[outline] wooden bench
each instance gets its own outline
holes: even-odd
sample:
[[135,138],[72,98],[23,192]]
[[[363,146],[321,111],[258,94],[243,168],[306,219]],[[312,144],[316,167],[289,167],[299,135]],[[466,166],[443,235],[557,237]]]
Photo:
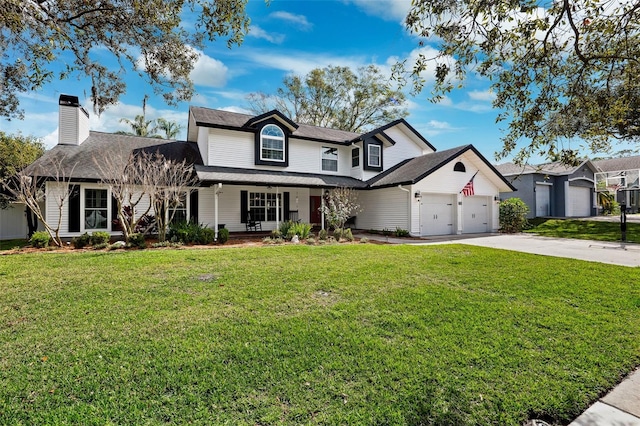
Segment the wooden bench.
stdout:
[[245,226],[246,224],[246,231],[249,232],[253,232],[262,231],[262,226],[260,221],[255,221],[251,219],[251,217],[250,213],[247,213],[246,221]]

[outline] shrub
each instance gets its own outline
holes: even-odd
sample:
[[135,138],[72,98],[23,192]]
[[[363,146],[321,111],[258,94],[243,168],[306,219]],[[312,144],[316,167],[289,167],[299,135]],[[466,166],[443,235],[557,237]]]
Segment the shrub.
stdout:
[[310,235],[312,225],[307,223],[294,223],[291,228],[292,229],[294,230],[294,235],[298,235],[298,236],[301,240],[303,239],[307,239]]
[[279,229],[275,229],[271,231],[271,237],[272,239],[281,238],[282,236],[282,235]]
[[111,237],[109,233],[104,231],[95,231],[97,232],[93,232],[90,238],[90,244],[93,246],[108,244]]
[[74,247],[76,249],[80,249],[91,244],[91,238],[89,234],[85,232],[85,233],[77,237],[72,238],[71,243]]
[[100,250],[105,249],[110,247],[109,243],[107,242],[103,242],[105,243],[94,244],[92,245],[95,251],[96,250]]
[[162,241],[164,242],[157,242],[150,245],[154,248],[173,247],[171,248],[180,247],[184,244],[180,242]]
[[392,235],[392,231],[386,228],[384,228],[381,233],[383,233],[381,234],[387,237],[391,235]]
[[315,245],[316,242],[314,238],[311,237],[306,239],[306,243],[309,245]]
[[369,239],[366,237],[362,237],[359,241],[360,243],[365,244],[369,242]]
[[200,231],[200,225],[196,223],[189,221],[178,221],[180,222],[170,223],[169,228],[167,234],[167,239],[173,242],[181,242],[185,244],[189,244],[197,241],[198,235]]
[[343,235],[343,230],[339,228],[335,228],[333,232],[333,236],[335,239],[335,240],[339,242],[342,239]]
[[322,241],[323,241],[327,240],[328,236],[328,233],[326,229],[323,229],[319,231],[318,235],[318,239]]
[[199,232],[197,239],[197,243],[206,245],[211,244],[215,241],[215,232],[212,228],[202,227]]
[[526,204],[519,198],[510,198],[500,203],[499,208],[499,222],[501,231],[507,233],[512,233],[521,232],[528,223],[526,217],[529,210]]
[[147,246],[144,235],[140,233],[135,233],[130,235],[129,240],[129,247],[136,248],[145,249]]
[[395,232],[395,236],[398,237],[407,237],[410,235],[408,230],[407,230],[397,227]]
[[224,244],[228,241],[229,237],[229,231],[227,228],[223,228],[218,230],[218,241],[220,244]]
[[279,228],[280,236],[284,236],[290,238],[292,237],[288,237],[290,229],[291,229],[294,224],[294,222],[289,220],[290,221],[284,221],[280,223]]
[[29,241],[32,246],[38,248],[43,248],[48,247],[51,240],[51,237],[47,231],[38,231],[34,232]]
[[352,231],[350,228],[346,228],[342,236],[344,239],[350,242],[354,241],[354,237],[353,236]]

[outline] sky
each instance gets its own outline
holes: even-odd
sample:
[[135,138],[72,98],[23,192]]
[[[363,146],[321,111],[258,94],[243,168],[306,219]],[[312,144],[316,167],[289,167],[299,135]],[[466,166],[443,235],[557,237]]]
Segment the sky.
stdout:
[[[90,84],[86,79],[76,78],[49,83],[37,91],[20,94],[21,107],[26,112],[24,121],[0,119],[0,130],[10,133],[18,132],[42,138],[48,149],[57,144],[58,124],[58,99],[60,94],[75,95],[90,113],[91,131],[112,132],[129,129],[120,119],[132,119],[142,112],[142,99],[148,94],[147,119],[160,117],[178,122],[183,127],[178,139],[185,139],[189,105],[239,112],[250,113],[246,96],[253,92],[275,93],[286,75],[304,75],[313,69],[331,65],[355,68],[372,64],[389,73],[393,64],[400,60],[415,58],[420,51],[434,52],[435,46],[418,47],[418,39],[405,29],[403,20],[410,7],[410,0],[272,0],[268,5],[262,0],[248,0],[247,12],[251,20],[251,28],[242,45],[228,48],[224,40],[209,42],[203,51],[191,75],[197,92],[190,102],[173,107],[167,105],[133,72],[127,72],[128,91],[117,103],[98,116],[91,111]],[[472,143],[491,163],[497,163],[493,154],[501,149],[501,138],[506,123],[494,123],[498,112],[491,107],[493,95],[489,89],[489,82],[470,73],[464,87],[449,94],[439,103],[429,102],[430,74],[422,94],[408,98],[409,116],[405,119],[440,151]]]

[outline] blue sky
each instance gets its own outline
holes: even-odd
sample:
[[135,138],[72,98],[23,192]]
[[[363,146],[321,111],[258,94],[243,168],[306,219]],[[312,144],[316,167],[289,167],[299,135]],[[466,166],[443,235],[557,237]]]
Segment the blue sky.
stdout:
[[[392,64],[399,60],[415,57],[419,51],[433,52],[434,46],[418,47],[418,40],[407,32],[402,23],[410,5],[409,0],[272,0],[268,6],[263,0],[249,0],[247,11],[251,20],[251,30],[242,45],[229,49],[224,41],[209,43],[202,53],[192,75],[196,88],[196,95],[191,101],[174,108],[166,105],[134,72],[127,72],[128,90],[119,104],[110,108],[99,117],[91,112],[91,130],[110,132],[129,129],[118,120],[123,117],[131,119],[142,112],[141,106],[143,97],[148,94],[147,118],[163,117],[184,125],[180,138],[186,135],[187,112],[190,105],[250,113],[245,98],[248,93],[259,91],[274,94],[286,75],[292,73],[303,75],[315,68],[331,65],[353,67],[375,64],[389,73]],[[464,89],[455,91],[436,105],[428,100],[431,76],[426,73],[427,83],[422,94],[409,98],[409,115],[406,120],[440,150],[467,144],[474,144],[491,162],[495,162],[493,153],[501,149],[501,127],[506,123],[494,123],[497,112],[491,108],[492,93],[488,90],[489,83],[470,74]],[[61,93],[79,96],[82,104],[90,111],[90,83],[84,79],[73,78],[48,84],[40,90],[21,95],[21,106],[25,111],[25,121],[0,119],[0,129],[11,133],[19,131],[43,138],[48,148],[57,142],[58,98]]]

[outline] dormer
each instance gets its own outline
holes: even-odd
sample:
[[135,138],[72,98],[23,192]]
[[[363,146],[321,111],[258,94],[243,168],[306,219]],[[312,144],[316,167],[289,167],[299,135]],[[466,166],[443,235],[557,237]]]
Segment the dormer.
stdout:
[[255,130],[254,148],[254,164],[281,167],[288,167],[289,163],[289,138],[294,131],[298,128],[298,125],[278,111],[274,110],[264,114],[254,117],[247,121],[243,127],[250,128]]

